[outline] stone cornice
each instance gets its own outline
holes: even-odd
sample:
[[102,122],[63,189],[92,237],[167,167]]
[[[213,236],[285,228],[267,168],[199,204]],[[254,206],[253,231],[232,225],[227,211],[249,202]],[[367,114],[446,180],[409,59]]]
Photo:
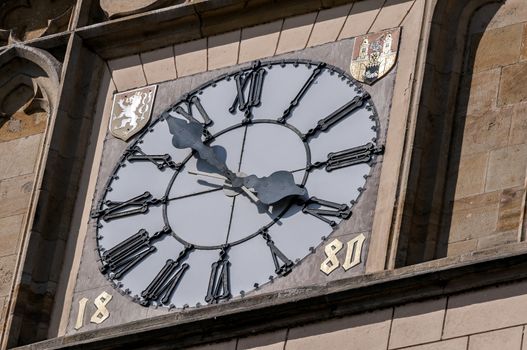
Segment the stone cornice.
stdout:
[[103,329],[53,339],[19,348],[19,350],[56,349],[114,349],[165,348],[169,346],[190,346],[280,329],[376,310],[415,301],[459,293],[487,286],[527,279],[527,243],[519,243],[508,246],[506,252],[493,249],[458,257],[442,259],[395,270],[356,277],[320,285],[300,288],[239,299],[229,302],[192,309]]

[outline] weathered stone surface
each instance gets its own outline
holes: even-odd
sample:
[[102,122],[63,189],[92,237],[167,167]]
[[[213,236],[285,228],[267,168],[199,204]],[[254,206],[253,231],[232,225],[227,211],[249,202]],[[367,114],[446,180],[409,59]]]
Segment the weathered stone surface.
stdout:
[[15,266],[16,258],[17,258],[15,254],[7,256],[0,257],[0,296],[5,296],[9,294],[11,290],[11,285]]
[[450,231],[449,242],[455,242],[487,236],[495,231],[498,219],[499,192],[492,192],[459,199],[454,202],[454,206]]
[[524,188],[516,188],[514,189],[507,189],[503,191],[500,197],[499,214],[497,228],[498,231],[502,231],[517,230],[520,228],[520,221],[522,210],[522,202],[524,194]]
[[445,322],[443,337],[447,338],[488,331],[522,324],[527,322],[527,282],[522,282],[517,284],[494,287],[450,297]]
[[190,75],[206,71],[207,69],[207,44],[206,39],[201,39],[180,44],[174,46],[176,69],[178,77]]
[[100,5],[106,14],[110,19],[129,15],[139,13],[158,8],[169,5],[172,5],[184,3],[187,0],[137,0],[131,1],[109,0],[100,0]]
[[4,218],[0,218],[0,256],[4,256],[14,254],[16,254],[19,237],[21,233],[23,222],[24,215],[17,215]]
[[141,53],[141,60],[146,78],[148,84],[156,83],[177,78],[173,47],[171,46],[148,52]]
[[188,348],[188,350],[237,350],[236,347],[236,339],[226,342],[211,344],[200,346],[199,346]]
[[484,114],[496,106],[499,81],[500,81],[501,69],[494,69],[472,75],[473,77],[468,87],[464,87],[463,94],[469,94],[466,115],[479,115]]
[[372,25],[370,32],[375,33],[387,29],[398,27],[401,23],[410,10],[414,2],[414,1],[387,0],[382,8],[375,21]]
[[523,0],[508,0],[505,2],[499,4],[499,8],[497,12],[493,14],[491,21],[488,23],[487,28],[490,29],[499,28],[527,21],[527,9]]
[[455,201],[453,211],[450,231],[449,242],[454,242],[487,236],[494,232],[496,228],[498,218],[499,192],[487,193],[464,198]]
[[485,180],[489,155],[486,153],[478,153],[476,154],[472,154],[461,157],[458,173],[457,184],[456,182],[455,198],[461,198],[481,193],[485,187]]
[[40,147],[42,136],[41,134],[37,134],[31,136],[0,143],[0,164],[2,165],[0,168],[0,180],[22,175],[28,174],[33,172],[37,158],[40,153]]
[[447,249],[447,256],[456,256],[472,252],[476,250],[477,248],[478,240],[476,239],[472,239],[470,240],[455,242],[448,244]]
[[519,186],[524,183],[527,161],[527,144],[523,144],[521,145],[515,145],[493,151],[490,154],[488,165],[487,180],[486,179],[485,190],[487,192]]
[[67,30],[70,23],[75,2],[71,0],[58,0],[56,1],[30,1],[18,3],[13,2],[2,4],[4,8],[0,9],[0,32],[5,35],[0,36],[0,45],[11,44],[21,41],[30,40],[57,33]]
[[441,337],[443,320],[446,306],[446,298],[434,300],[418,303],[413,303],[395,308],[390,337],[389,345],[389,349],[409,346],[428,342],[439,341]]
[[499,89],[499,105],[505,105],[518,103],[527,101],[527,90],[524,83],[527,78],[527,62],[523,63],[520,63],[509,66],[503,68],[500,86]]
[[523,326],[517,327],[483,333],[470,336],[470,338],[468,350],[516,350],[521,349],[522,338],[523,334]]
[[316,16],[316,13],[311,13],[305,15],[288,18],[285,19],[280,36],[277,49],[277,54],[299,50],[305,48],[313,27]]
[[520,50],[523,28],[523,24],[518,24],[492,30],[488,30],[481,34],[476,34],[471,37],[471,48],[474,59],[473,72],[479,72],[505,66],[518,62],[520,54]]
[[147,84],[144,72],[143,71],[141,61],[139,55],[133,55],[108,61],[114,83],[115,83],[116,87],[119,92],[142,86]]
[[[86,320],[89,320],[94,313],[98,311],[94,301],[102,292],[106,292],[112,296],[111,301],[106,305],[110,315],[104,322],[99,325],[86,321],[82,328],[82,332],[91,331],[105,327],[109,327],[119,325],[138,320],[145,319],[147,315],[148,309],[136,303],[132,302],[129,296],[124,296],[118,293],[115,289],[107,285],[103,287],[96,288],[78,293],[74,293],[72,301],[72,307],[70,311],[72,321],[76,320],[76,316],[79,300],[85,297],[89,299],[85,312]],[[79,332],[74,329],[74,321],[67,326],[66,334],[75,334]]]
[[0,180],[0,201],[7,201],[17,197],[23,197],[28,199],[30,194],[33,187],[33,183],[35,175],[32,173],[15,177],[3,180]]
[[48,114],[45,112],[41,112],[27,113],[21,110],[16,112],[4,123],[0,123],[0,142],[8,141],[33,135],[43,133],[46,128],[48,118]]
[[335,41],[339,35],[342,29],[352,5],[349,4],[320,11],[313,27],[312,32],[307,45],[312,46],[320,45],[326,43]]
[[493,248],[505,245],[519,242],[519,234],[517,229],[513,231],[501,232],[494,233],[486,237],[481,237],[483,238],[478,239],[477,246],[477,250]]
[[390,321],[392,314],[392,309],[387,309],[365,314],[339,319],[329,321],[291,329],[289,333],[286,345],[285,350],[309,350],[332,349],[344,349],[349,347],[349,344],[353,344],[358,349],[378,350],[387,348]]
[[273,56],[277,47],[279,34],[282,27],[283,21],[281,20],[253,27],[242,29],[242,37],[240,45],[240,49],[238,62],[241,63],[263,58]]
[[355,37],[361,35],[366,34],[372,25],[379,12],[381,7],[385,0],[373,0],[369,1],[355,2],[345,22],[340,35],[339,34],[339,39]]
[[0,217],[7,217],[26,213],[29,203],[29,196],[21,196],[19,197],[13,197],[8,200],[0,200]]
[[521,47],[520,56],[520,60],[523,61],[527,60],[527,24],[525,24],[523,30],[522,40]]
[[495,111],[489,111],[485,114],[473,116],[467,116],[465,122],[463,134],[462,151],[462,155],[472,154],[476,153],[489,151],[498,148],[507,146],[508,142],[509,134],[511,127],[512,112],[513,108],[509,107],[505,107]]
[[236,64],[238,59],[238,53],[240,42],[241,30],[235,31],[210,37],[208,39],[208,69],[211,70],[230,66]]
[[405,350],[466,350],[467,345],[468,341],[468,337],[464,337],[462,338],[452,339],[429,344],[420,345],[413,347],[405,348]]
[[251,337],[238,339],[238,342],[236,350],[283,350],[284,348],[286,338],[287,330],[281,330],[276,332],[263,334]]
[[509,139],[509,144],[513,145],[525,143],[527,139],[527,104],[524,103],[514,105],[512,113],[512,117],[510,134]]
[[[396,78],[393,95],[401,97],[392,99],[391,116],[400,115],[404,118],[390,118],[390,126],[387,130],[386,140],[387,150],[383,158],[383,166],[378,193],[379,200],[376,205],[372,231],[372,236],[369,251],[369,258],[366,263],[366,272],[375,272],[385,270],[386,266],[390,266],[394,261],[388,261],[387,252],[393,242],[389,236],[383,233],[389,232],[393,226],[393,219],[397,209],[393,204],[397,202],[399,187],[397,181],[401,168],[401,161],[404,157],[405,148],[404,141],[400,136],[406,132],[411,115],[410,110],[411,91],[414,87],[412,78],[415,73],[417,57],[414,53],[418,52],[420,37],[419,31],[415,31],[403,29],[400,45],[399,62],[396,73]],[[425,6],[425,2],[416,2],[403,24],[404,28],[422,28],[422,14]],[[369,1],[367,2],[355,2],[351,12],[354,13],[357,5],[364,5],[363,11],[375,10],[383,1]],[[354,23],[349,15],[346,25],[361,27],[361,22]]]

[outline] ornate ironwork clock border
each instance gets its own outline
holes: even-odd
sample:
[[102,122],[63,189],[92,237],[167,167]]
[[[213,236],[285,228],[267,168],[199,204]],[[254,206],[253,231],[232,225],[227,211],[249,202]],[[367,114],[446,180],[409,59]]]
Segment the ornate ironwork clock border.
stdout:
[[[184,256],[180,257],[177,261],[184,259],[193,249],[214,250],[221,250],[225,254],[231,246],[242,243],[253,238],[258,235],[262,235],[273,252],[274,244],[267,230],[292,206],[292,202],[283,210],[277,218],[250,235],[233,243],[220,246],[197,246],[189,243],[174,234],[167,224],[166,207],[168,193],[181,167],[193,156],[193,151],[180,163],[176,163],[165,155],[158,155],[149,157],[137,152],[144,136],[148,133],[153,131],[156,124],[164,119],[165,115],[175,106],[188,101],[202,90],[225,79],[231,79],[237,75],[261,66],[271,68],[275,65],[281,65],[292,64],[296,66],[303,64],[316,67],[310,80],[315,80],[322,69],[328,69],[331,75],[337,73],[339,78],[348,80],[348,86],[353,86],[356,92],[367,96],[368,100],[366,107],[372,114],[370,118],[375,124],[373,128],[377,135],[371,142],[378,142],[380,135],[380,123],[377,111],[370,97],[364,90],[361,83],[352,78],[349,74],[339,68],[326,63],[305,59],[271,59],[262,61],[255,61],[250,65],[219,76],[186,93],[149,124],[125,150],[112,170],[112,174],[108,179],[98,201],[92,212],[92,218],[96,220],[96,242],[99,259],[102,264],[101,271],[116,290],[121,294],[128,297],[133,301],[143,306],[151,305],[137,296],[131,296],[129,290],[123,290],[121,282],[117,282],[109,274],[105,273],[106,267],[103,256],[104,248],[100,246],[98,228],[102,227],[100,220],[102,216],[104,203],[102,199],[112,190],[111,183],[119,177],[114,174],[122,167],[126,167],[126,161],[143,160],[151,161],[160,169],[169,168],[175,171],[169,183],[164,197],[150,200],[152,205],[164,205],[163,218],[165,225],[160,231],[152,234],[152,240],[163,234],[170,234],[184,245]],[[316,130],[303,134],[293,126],[287,123],[287,119],[304,96],[304,87],[293,100],[281,117],[275,120],[269,119],[251,120],[248,112],[243,121],[218,132],[214,135],[206,134],[206,141],[208,142],[225,133],[247,124],[270,123],[281,125],[287,127],[300,137],[305,147],[307,156],[305,172],[302,185],[306,183],[309,174],[313,169],[324,166],[328,167],[329,160],[325,162],[311,164],[310,149],[308,143],[309,133],[313,134]],[[366,180],[373,174],[376,157],[384,152],[384,145],[376,148],[366,151],[367,156],[357,163],[369,163],[371,172],[365,176]],[[277,274],[281,276],[285,275],[295,266],[300,264],[307,256],[296,262],[284,261],[285,270],[279,273],[277,264]],[[356,199],[351,201],[349,209],[351,210],[361,197],[366,187],[359,189],[359,194]],[[322,242],[316,247],[310,247],[311,254],[321,246],[326,237],[322,237]],[[184,269],[188,268],[187,264],[182,264]],[[168,309],[175,308],[171,304]],[[225,299],[231,299],[229,294]],[[245,295],[242,290],[241,296]],[[255,283],[256,288],[260,287]],[[277,258],[273,254],[273,259]]]

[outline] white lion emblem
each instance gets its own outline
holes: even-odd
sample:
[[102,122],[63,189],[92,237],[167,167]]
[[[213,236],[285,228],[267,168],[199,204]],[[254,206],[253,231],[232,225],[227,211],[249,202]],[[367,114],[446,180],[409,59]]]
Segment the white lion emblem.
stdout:
[[138,132],[147,124],[150,117],[153,98],[156,90],[155,87],[148,87],[115,95],[110,125],[110,130],[113,135],[124,140],[126,140]]
[[125,128],[127,125],[129,130],[133,130],[138,126],[137,122],[140,117],[138,109],[143,99],[138,92],[128,98],[118,101],[118,105],[121,107],[122,111],[115,119],[121,121],[117,129]]

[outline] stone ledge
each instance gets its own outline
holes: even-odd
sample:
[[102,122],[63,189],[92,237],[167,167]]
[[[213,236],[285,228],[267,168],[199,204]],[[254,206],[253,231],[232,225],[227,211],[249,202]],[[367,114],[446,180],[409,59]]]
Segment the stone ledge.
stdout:
[[437,260],[400,269],[355,277],[326,284],[294,289],[239,299],[229,302],[192,309],[103,329],[53,339],[17,348],[21,350],[56,349],[92,349],[151,348],[164,348],[169,345],[190,346],[260,333],[366,312],[430,298],[454,294],[488,286],[527,279],[527,242],[509,245],[500,249],[491,249],[457,257]]
[[[110,59],[155,49],[165,46],[198,39],[280,19],[353,2],[353,0],[334,0],[330,1],[316,0],[293,0],[277,2],[273,0],[218,0],[200,2],[184,6],[178,5],[87,26],[74,31],[84,40],[86,44],[104,59]],[[171,31],[169,39],[164,33]],[[224,20],[229,17],[233,20]]]

